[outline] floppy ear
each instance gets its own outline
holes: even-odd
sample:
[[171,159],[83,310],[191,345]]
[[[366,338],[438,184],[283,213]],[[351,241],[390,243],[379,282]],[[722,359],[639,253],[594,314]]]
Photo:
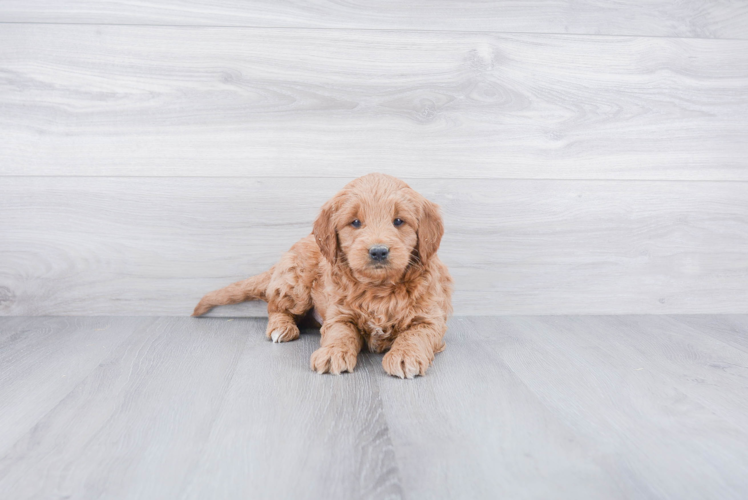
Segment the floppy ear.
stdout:
[[323,256],[333,265],[337,262],[338,245],[337,238],[337,233],[334,218],[337,208],[337,203],[338,195],[324,204],[319,215],[314,223],[313,230],[313,234]]
[[438,250],[444,231],[443,224],[438,205],[429,201],[424,198],[422,204],[422,213],[420,218],[417,232],[418,236],[418,252],[423,263],[427,262]]

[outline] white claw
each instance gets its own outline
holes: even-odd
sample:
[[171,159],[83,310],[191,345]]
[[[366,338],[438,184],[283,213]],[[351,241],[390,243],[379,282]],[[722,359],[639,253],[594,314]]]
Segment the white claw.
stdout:
[[273,343],[280,343],[280,340],[279,340],[282,333],[280,330],[276,330],[271,333],[271,338]]

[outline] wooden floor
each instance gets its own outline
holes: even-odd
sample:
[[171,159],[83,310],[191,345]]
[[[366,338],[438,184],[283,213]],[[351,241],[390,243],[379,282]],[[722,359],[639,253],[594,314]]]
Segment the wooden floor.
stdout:
[[5,498],[492,498],[744,498],[748,489],[748,316],[517,316],[452,319],[445,350],[424,378],[402,381],[383,374],[380,355],[362,353],[355,374],[336,376],[313,374],[307,363],[320,338],[317,331],[306,331],[296,343],[276,345],[264,340],[265,319],[190,318],[0,317],[0,490]]

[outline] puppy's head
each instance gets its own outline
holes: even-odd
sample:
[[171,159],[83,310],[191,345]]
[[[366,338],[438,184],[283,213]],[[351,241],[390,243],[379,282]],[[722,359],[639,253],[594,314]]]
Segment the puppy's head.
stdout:
[[324,205],[314,225],[314,235],[322,253],[333,265],[348,265],[359,280],[377,282],[398,280],[409,265],[427,262],[437,252],[443,232],[443,224],[437,206],[420,195],[399,179],[383,174],[370,174],[353,181]]

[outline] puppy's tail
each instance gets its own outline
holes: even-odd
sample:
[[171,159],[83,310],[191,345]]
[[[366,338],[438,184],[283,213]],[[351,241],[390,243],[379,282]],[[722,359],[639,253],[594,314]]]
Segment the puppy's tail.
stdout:
[[192,316],[200,316],[210,311],[213,307],[223,305],[234,304],[251,300],[267,300],[266,293],[274,268],[271,268],[266,272],[232,284],[224,288],[208,293],[203,297],[195,308]]

